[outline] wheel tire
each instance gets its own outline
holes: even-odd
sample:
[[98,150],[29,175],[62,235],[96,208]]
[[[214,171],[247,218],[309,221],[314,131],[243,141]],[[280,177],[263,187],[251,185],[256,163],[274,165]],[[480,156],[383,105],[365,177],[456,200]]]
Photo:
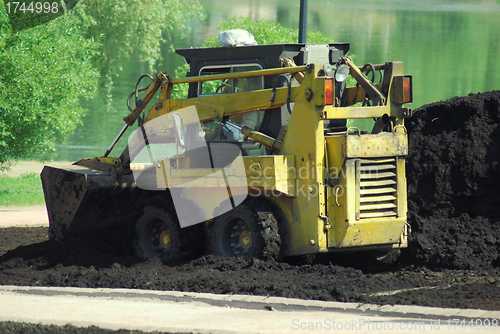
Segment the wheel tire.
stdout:
[[157,257],[165,263],[173,263],[179,260],[181,256],[181,249],[182,245],[180,228],[177,222],[166,209],[167,203],[163,205],[145,205],[143,211],[143,215],[136,221],[136,237],[135,248],[136,254],[145,259]]
[[276,259],[280,256],[281,240],[278,231],[278,223],[274,215],[269,206],[259,201],[250,201],[241,204],[235,208],[215,218],[210,226],[210,230],[209,247],[212,253],[224,257],[240,257],[248,261],[257,258],[266,260],[269,259]]

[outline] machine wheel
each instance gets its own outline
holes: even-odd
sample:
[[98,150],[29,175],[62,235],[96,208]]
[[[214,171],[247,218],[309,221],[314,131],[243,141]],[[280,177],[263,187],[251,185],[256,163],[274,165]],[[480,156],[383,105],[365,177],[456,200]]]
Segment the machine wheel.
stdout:
[[143,215],[137,220],[136,227],[137,236],[135,244],[136,254],[145,259],[153,257],[157,257],[166,263],[173,263],[180,259],[182,242],[180,228],[177,222],[165,208],[167,206],[147,205],[144,208]]
[[269,259],[277,259],[279,255],[280,251],[281,240],[278,231],[278,223],[273,213],[269,210],[269,206],[259,201],[252,201],[241,204],[234,209],[215,218],[210,226],[210,233],[209,246],[212,253],[225,257],[240,257],[248,261],[254,258]]

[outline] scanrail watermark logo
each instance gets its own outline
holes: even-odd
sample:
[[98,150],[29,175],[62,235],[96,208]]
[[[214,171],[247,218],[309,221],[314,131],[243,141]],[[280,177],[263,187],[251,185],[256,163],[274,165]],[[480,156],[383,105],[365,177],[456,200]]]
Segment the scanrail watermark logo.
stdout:
[[[270,166],[262,167],[260,162],[253,162],[248,169],[247,174],[250,191],[248,195],[258,197],[276,197],[286,195],[293,192],[295,196],[305,198],[309,201],[317,199],[325,188],[325,184],[332,188],[335,197],[339,198],[345,195],[347,190],[347,185],[340,180],[355,180],[356,184],[352,184],[353,189],[357,187],[362,197],[365,193],[377,195],[377,188],[380,184],[389,185],[383,189],[384,193],[391,192],[397,192],[396,165],[385,164],[382,171],[379,169],[376,162],[369,166],[364,166],[363,170],[358,166],[353,165],[333,166],[326,167],[324,164],[318,167],[312,161],[308,161],[298,167],[293,165],[277,166]],[[276,182],[276,176],[286,176],[288,183],[280,183]],[[369,182],[360,182],[361,179]],[[296,181],[308,181],[306,182],[294,182]]]
[[135,181],[138,187],[145,190],[162,191],[169,190],[181,227],[188,227],[213,218],[233,209],[244,201],[248,194],[248,187],[245,168],[240,147],[230,142],[206,142],[205,135],[195,106],[191,106],[163,115],[143,124],[129,136],[128,145],[128,150],[131,157],[131,167]]
[[325,331],[338,332],[361,331],[366,332],[375,331],[396,332],[398,333],[407,331],[410,332],[421,331],[426,332],[447,330],[460,331],[481,330],[490,330],[495,331],[499,329],[499,319],[449,319],[443,320],[439,319],[433,320],[424,320],[420,319],[416,320],[373,320],[361,318],[362,319],[338,320],[327,318],[322,321],[306,321],[299,319],[292,319],[291,329],[294,331],[313,331],[320,332]]

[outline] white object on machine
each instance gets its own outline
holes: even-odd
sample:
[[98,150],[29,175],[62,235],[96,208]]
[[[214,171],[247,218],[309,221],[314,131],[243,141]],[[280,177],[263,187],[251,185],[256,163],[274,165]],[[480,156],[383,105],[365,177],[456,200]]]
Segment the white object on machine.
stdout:
[[241,29],[233,29],[227,30],[219,34],[218,39],[218,43],[222,46],[252,46],[257,44],[253,35],[249,32],[245,30]]

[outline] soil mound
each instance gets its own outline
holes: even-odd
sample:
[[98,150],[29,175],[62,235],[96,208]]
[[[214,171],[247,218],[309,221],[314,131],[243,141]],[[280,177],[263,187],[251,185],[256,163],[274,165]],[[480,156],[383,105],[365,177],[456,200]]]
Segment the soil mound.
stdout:
[[483,268],[499,265],[500,227],[500,156],[500,91],[492,91],[480,94],[472,94],[426,105],[416,110],[413,117],[406,123],[409,135],[409,153],[407,166],[409,218],[412,228],[411,246],[412,261],[432,267],[467,269]]

